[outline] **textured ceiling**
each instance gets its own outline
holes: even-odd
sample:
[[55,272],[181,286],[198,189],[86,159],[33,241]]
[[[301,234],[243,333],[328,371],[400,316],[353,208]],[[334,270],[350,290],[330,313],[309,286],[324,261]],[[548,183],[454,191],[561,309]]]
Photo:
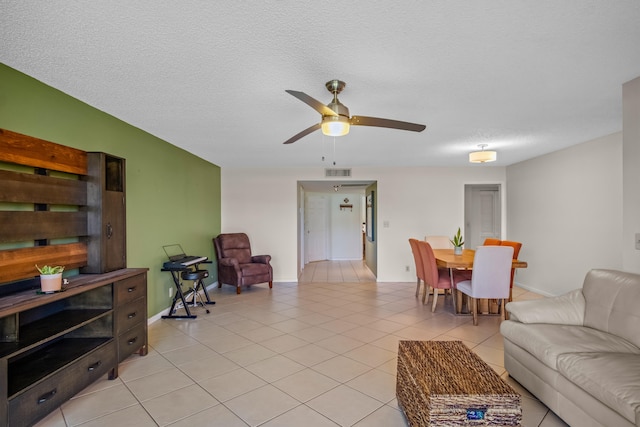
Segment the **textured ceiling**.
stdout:
[[[636,0],[450,1],[235,1],[155,0],[87,2],[80,1],[0,0],[0,61],[93,106],[223,167],[250,166],[289,167],[338,166],[468,166],[467,153],[483,143],[498,151],[497,165],[507,165],[622,130],[621,84],[640,75],[640,2]],[[348,83],[340,98],[353,115],[374,116],[427,124],[422,133],[356,126],[346,137],[330,138],[318,131],[288,146],[281,142],[320,120],[320,115],[284,90],[300,90],[326,104],[332,99],[324,83],[336,77]]]

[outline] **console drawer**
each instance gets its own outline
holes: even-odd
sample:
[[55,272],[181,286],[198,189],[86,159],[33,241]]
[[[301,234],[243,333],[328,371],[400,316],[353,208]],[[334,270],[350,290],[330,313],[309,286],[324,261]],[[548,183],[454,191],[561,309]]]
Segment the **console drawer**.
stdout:
[[146,279],[146,274],[141,274],[126,279],[115,282],[115,288],[116,300],[118,305],[124,304],[146,295],[146,288],[147,284]]
[[23,426],[32,424],[72,397],[78,392],[101,377],[108,371],[116,366],[115,354],[116,356],[115,341],[112,340],[71,363],[62,369],[52,374],[33,386],[19,393],[9,401],[9,426]]
[[138,324],[146,321],[146,302],[145,298],[140,298],[118,308],[116,317],[117,321],[117,327],[116,334],[118,335],[123,332],[128,330]]
[[134,327],[134,328],[123,333],[118,338],[118,362],[120,362],[143,347],[146,352],[146,321]]

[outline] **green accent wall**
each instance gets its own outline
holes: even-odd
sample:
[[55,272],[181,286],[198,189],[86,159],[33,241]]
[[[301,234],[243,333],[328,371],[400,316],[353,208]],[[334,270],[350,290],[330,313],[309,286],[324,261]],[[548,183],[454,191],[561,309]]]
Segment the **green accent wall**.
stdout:
[[[207,256],[215,261],[212,238],[221,232],[221,188],[220,167],[139,129],[7,66],[0,63],[0,128],[6,129],[86,151],[101,151],[126,159],[127,247],[128,267],[148,267],[148,310],[150,317],[170,306],[169,290],[173,285],[170,274],[159,270],[166,257],[161,246],[179,242],[188,253]],[[215,264],[204,264],[210,271],[209,284],[217,280]]]

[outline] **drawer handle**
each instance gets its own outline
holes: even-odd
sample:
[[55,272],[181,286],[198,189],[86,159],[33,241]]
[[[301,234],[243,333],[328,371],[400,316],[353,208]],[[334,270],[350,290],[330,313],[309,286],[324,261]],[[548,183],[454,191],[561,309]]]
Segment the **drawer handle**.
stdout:
[[137,341],[137,337],[135,337],[131,339],[127,342],[128,345],[132,345]]
[[136,288],[135,286],[134,287],[130,287],[126,290],[130,293],[133,292]]
[[137,313],[135,312],[133,312],[127,315],[128,319],[132,319],[132,318],[136,317]]
[[46,393],[39,397],[37,403],[40,404],[44,403],[50,399],[57,393],[57,389],[54,389]]
[[90,372],[94,371],[96,369],[100,366],[101,366],[101,361],[97,361],[97,362],[89,366],[87,370]]

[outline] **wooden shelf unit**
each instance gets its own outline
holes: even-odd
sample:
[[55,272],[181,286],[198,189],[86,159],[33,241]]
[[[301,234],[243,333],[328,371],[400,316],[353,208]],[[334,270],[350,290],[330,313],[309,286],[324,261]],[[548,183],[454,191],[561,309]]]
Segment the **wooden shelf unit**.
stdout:
[[[134,353],[147,355],[147,268],[126,268],[124,159],[102,153],[90,153],[9,131],[0,129],[0,232],[0,258],[0,426],[21,426],[33,424],[103,375],[113,379],[118,376],[118,363]],[[59,293],[45,294],[39,293],[39,278],[34,265],[64,265],[67,271],[79,268],[82,273],[67,277],[69,283]],[[105,210],[113,211],[109,205],[112,195],[101,196],[102,191],[117,194],[116,219],[99,213]],[[112,238],[115,224],[115,239],[105,243],[105,225],[109,226]],[[119,182],[113,182],[114,163]]]

